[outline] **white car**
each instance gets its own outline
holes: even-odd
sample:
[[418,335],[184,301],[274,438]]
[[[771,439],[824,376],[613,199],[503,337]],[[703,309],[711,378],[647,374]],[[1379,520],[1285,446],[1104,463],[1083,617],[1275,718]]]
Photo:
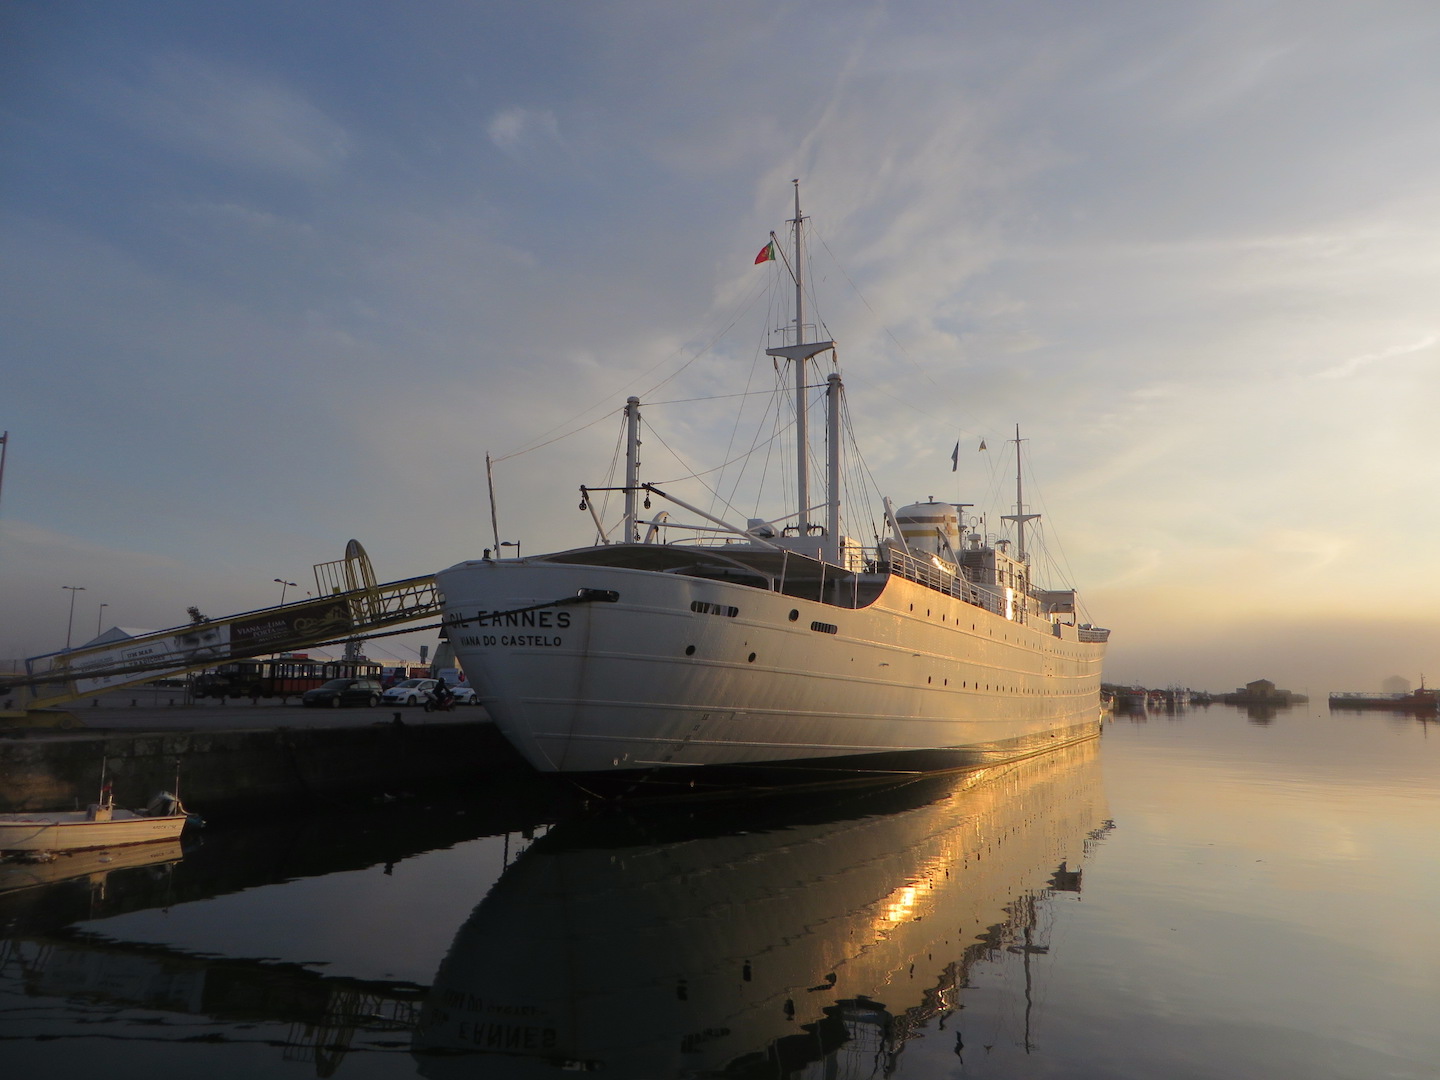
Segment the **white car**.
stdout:
[[457,685],[449,688],[455,697],[457,705],[474,705],[478,704],[476,692],[473,687],[466,685]]
[[410,678],[398,683],[384,692],[381,699],[383,703],[393,705],[415,705],[422,704],[429,699],[433,690],[437,683],[435,679]]

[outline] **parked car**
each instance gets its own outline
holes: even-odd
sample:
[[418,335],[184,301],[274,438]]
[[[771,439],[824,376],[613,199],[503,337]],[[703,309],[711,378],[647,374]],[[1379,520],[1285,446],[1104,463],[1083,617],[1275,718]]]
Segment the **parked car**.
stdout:
[[330,679],[319,687],[306,691],[301,698],[303,705],[309,707],[338,707],[344,705],[375,706],[380,703],[382,690],[379,682],[373,679],[353,678]]
[[470,685],[458,685],[450,687],[451,691],[455,697],[457,705],[474,705],[478,704],[477,696],[475,690]]
[[430,697],[437,680],[431,679],[410,678],[397,683],[382,694],[382,701],[387,704],[412,706],[421,704]]

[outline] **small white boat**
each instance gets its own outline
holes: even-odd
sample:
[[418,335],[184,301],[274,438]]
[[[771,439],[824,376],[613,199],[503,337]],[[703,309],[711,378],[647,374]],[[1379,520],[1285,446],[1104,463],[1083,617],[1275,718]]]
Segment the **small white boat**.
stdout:
[[178,839],[190,817],[176,794],[159,792],[143,812],[115,808],[111,785],[105,780],[103,764],[100,800],[84,810],[66,811],[41,811],[0,814],[0,852],[71,851]]

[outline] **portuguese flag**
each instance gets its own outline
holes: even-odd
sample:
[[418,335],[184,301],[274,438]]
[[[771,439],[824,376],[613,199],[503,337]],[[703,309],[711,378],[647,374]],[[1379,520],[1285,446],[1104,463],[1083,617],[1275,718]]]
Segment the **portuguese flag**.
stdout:
[[770,261],[774,261],[776,257],[775,244],[773,240],[758,253],[754,261],[755,266]]

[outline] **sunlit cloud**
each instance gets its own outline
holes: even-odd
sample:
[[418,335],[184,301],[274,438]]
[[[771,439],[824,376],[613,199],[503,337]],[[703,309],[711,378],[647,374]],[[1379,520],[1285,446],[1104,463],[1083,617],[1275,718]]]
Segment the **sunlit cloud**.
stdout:
[[1393,346],[1374,352],[1353,356],[1316,374],[1317,379],[1341,379],[1350,377],[1365,368],[1377,363],[1426,350],[1440,341],[1440,335],[1431,334],[1415,342]]

